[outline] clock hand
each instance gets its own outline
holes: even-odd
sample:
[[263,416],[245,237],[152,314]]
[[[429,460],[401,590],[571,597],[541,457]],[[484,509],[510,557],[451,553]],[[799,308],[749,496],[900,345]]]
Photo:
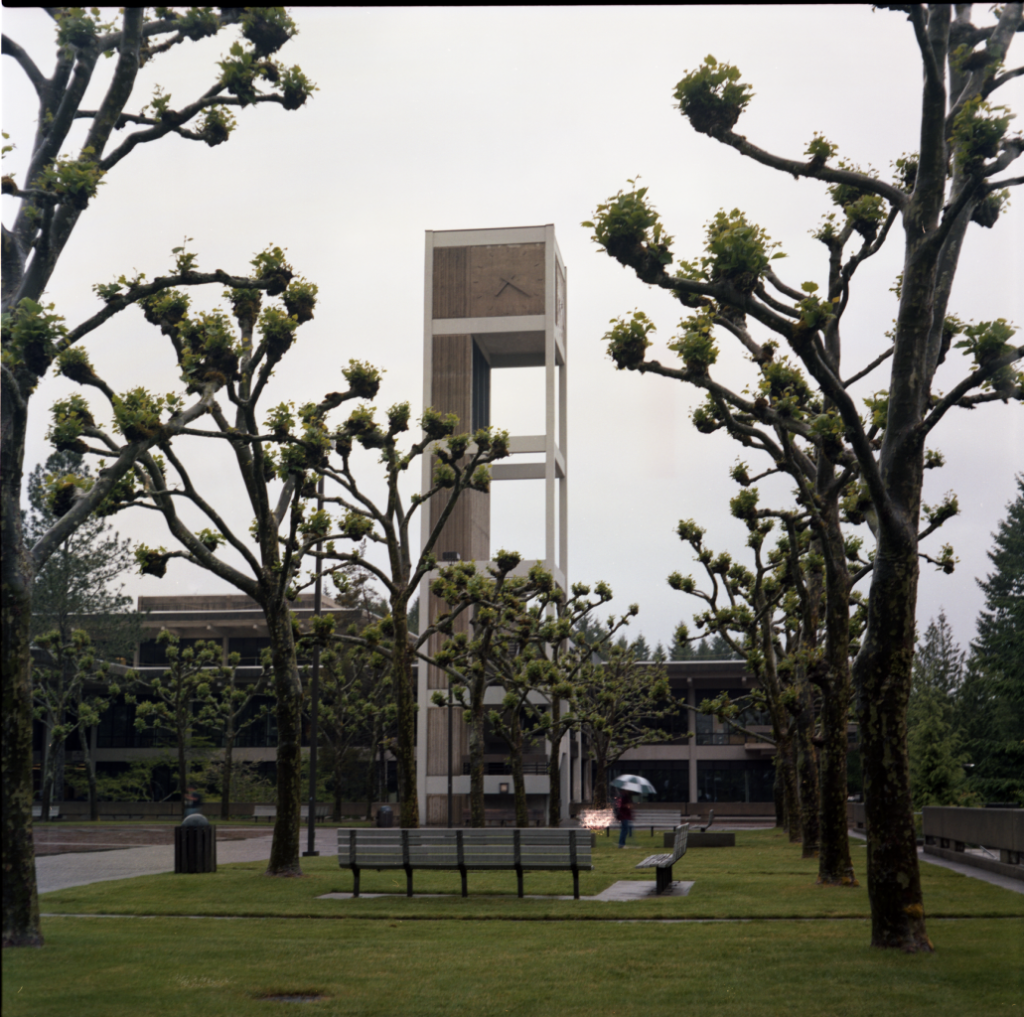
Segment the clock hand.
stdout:
[[[525,296],[530,297],[531,295],[508,279],[498,276],[504,284],[494,296],[498,296],[507,287],[511,287]],[[515,276],[512,277],[514,280]]]

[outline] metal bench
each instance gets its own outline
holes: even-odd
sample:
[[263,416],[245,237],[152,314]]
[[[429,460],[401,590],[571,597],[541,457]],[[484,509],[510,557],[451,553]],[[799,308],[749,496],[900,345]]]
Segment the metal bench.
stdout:
[[689,823],[676,827],[674,849],[672,853],[651,855],[634,867],[638,869],[649,868],[656,868],[656,893],[660,894],[668,888],[672,881],[672,866],[686,853]]
[[[51,805],[49,808],[49,818],[52,820],[60,817],[60,805]],[[32,807],[32,817],[39,820],[42,816],[42,804],[34,804]]]
[[[634,807],[633,812],[634,816],[631,822],[634,828],[650,828],[652,836],[656,828],[672,830],[678,827],[682,820],[681,813],[663,809],[644,809]],[[621,827],[620,821],[616,820],[608,829]],[[607,831],[606,836],[611,835]]]
[[455,870],[460,872],[463,898],[468,895],[467,874],[469,870],[513,870],[517,873],[518,896],[523,898],[523,873],[527,870],[571,870],[573,874],[574,898],[579,900],[579,870],[592,870],[590,831],[574,829],[481,829],[459,830],[416,829],[387,830],[365,829],[338,829],[339,867],[349,867],[353,873],[355,898],[360,894],[360,873],[362,869],[404,869],[407,877],[407,896],[413,896],[413,870],[418,869]]
[[[485,823],[489,825],[494,824],[502,827],[516,825],[516,815],[514,806],[509,808],[501,808],[485,809]],[[528,820],[531,825],[541,826],[545,817],[545,810],[541,808],[528,808]],[[471,819],[471,809],[463,809],[463,825],[469,826]]]
[[[270,821],[276,819],[277,813],[276,805],[254,805],[253,819],[266,818]],[[317,804],[315,812],[315,822],[322,822],[327,820],[329,814],[330,806],[325,804]],[[304,820],[308,819],[309,811],[309,805],[302,805],[300,809],[300,818]]]

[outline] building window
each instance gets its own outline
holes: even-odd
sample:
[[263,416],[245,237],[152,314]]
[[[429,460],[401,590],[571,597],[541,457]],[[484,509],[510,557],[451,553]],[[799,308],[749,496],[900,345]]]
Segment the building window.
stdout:
[[[166,666],[168,662],[165,652],[165,645],[160,643],[154,638],[142,641],[139,647],[139,666]],[[194,646],[198,640],[194,638],[180,638],[178,643],[179,651]]]
[[770,802],[774,800],[774,788],[775,770],[772,762],[763,760],[697,760],[698,802]]
[[[713,716],[697,713],[695,717],[696,745],[742,745],[753,739],[722,722]],[[771,729],[770,715],[766,712],[748,708],[736,716],[735,722],[743,727],[756,729],[762,728],[769,733]],[[698,708],[703,700],[711,700],[726,692],[731,700],[739,700],[749,694],[750,689],[733,688],[724,690],[716,689],[706,690],[698,689],[694,700]]]
[[240,666],[257,666],[261,664],[261,654],[263,649],[270,647],[270,637],[233,637],[228,640],[228,653],[238,653],[240,657]]

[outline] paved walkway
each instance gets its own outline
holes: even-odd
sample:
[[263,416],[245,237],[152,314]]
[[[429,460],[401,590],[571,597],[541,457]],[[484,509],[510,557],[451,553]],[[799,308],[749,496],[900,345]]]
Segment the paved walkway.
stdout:
[[[113,850],[70,853],[36,858],[37,880],[40,893],[99,882],[174,871],[174,849],[173,843]],[[269,860],[273,835],[269,834],[244,840],[217,840],[217,864]],[[315,848],[323,855],[337,855],[337,834],[335,828],[316,830]],[[303,828],[301,843],[305,851],[307,833]]]
[[[917,851],[920,862],[924,862],[946,868],[966,876],[979,879],[987,882],[1018,893],[1024,894],[1024,881],[1015,879],[970,865],[947,861],[932,855],[925,854],[922,847],[918,847]],[[851,837],[866,841],[866,836],[861,832],[851,829],[849,832]]]

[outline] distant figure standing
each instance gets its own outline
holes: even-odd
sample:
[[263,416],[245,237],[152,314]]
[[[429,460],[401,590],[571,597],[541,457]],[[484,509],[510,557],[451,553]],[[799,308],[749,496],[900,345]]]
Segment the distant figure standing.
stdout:
[[192,815],[201,813],[202,796],[193,786],[189,786],[185,797],[186,806],[185,811],[185,817]]
[[624,790],[616,802],[616,808],[620,825],[619,848],[624,848],[627,838],[632,834],[632,821],[633,817],[632,796],[630,791]]

